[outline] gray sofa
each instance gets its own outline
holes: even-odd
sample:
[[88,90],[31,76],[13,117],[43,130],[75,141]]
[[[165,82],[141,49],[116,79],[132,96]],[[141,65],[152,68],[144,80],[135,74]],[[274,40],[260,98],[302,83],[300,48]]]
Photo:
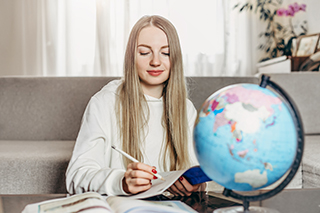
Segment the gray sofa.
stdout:
[[[83,112],[90,97],[111,80],[114,77],[1,77],[0,82],[0,194],[33,194],[66,193],[65,182],[65,173],[73,148],[80,124]],[[305,133],[305,151],[300,169],[290,186],[303,188],[320,187],[320,167],[318,150],[320,150],[320,116],[318,112],[320,105],[320,73],[291,73],[289,74],[271,74],[271,79],[281,85],[291,96],[298,106],[303,118]],[[259,83],[260,79],[256,77],[188,77],[190,97],[198,110],[206,98],[215,91],[227,85],[238,83]],[[209,187],[216,189],[220,187],[212,183]]]

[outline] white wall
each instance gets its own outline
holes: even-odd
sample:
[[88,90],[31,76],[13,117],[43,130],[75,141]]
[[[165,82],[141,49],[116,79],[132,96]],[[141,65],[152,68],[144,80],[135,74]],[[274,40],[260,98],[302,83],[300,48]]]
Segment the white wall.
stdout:
[[302,2],[306,3],[307,7],[307,11],[308,27],[308,34],[320,33],[320,1],[318,0],[305,0]]

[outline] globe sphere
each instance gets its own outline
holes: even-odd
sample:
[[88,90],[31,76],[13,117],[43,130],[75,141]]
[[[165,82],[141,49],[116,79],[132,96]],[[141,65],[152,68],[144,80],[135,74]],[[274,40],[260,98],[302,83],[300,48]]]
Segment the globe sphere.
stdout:
[[201,167],[208,177],[224,187],[231,190],[244,191],[254,191],[268,186],[274,183],[278,180],[289,170],[295,159],[297,144],[297,136],[294,117],[291,109],[286,101],[282,99],[280,95],[266,88],[253,84],[236,84],[221,89],[210,96],[204,103],[200,109],[194,130],[194,145],[197,158]]

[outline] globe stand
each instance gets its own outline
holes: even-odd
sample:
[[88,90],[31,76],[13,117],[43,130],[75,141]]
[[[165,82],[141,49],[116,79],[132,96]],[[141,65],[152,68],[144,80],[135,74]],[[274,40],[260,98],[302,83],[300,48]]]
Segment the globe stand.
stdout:
[[299,112],[294,102],[286,92],[278,85],[270,80],[270,77],[262,74],[261,78],[260,87],[267,88],[265,87],[269,86],[278,93],[279,93],[284,100],[288,103],[292,113],[295,120],[297,135],[297,146],[295,159],[292,165],[289,173],[283,181],[275,188],[265,193],[257,195],[251,196],[247,196],[235,193],[235,192],[229,189],[224,188],[223,194],[227,197],[231,197],[243,201],[243,209],[238,207],[234,207],[222,208],[214,211],[214,213],[225,212],[236,213],[241,212],[245,213],[262,212],[279,212],[274,210],[261,207],[249,207],[250,202],[265,200],[274,196],[280,192],[288,185],[295,175],[298,169],[301,162],[304,146],[304,134],[302,120]]

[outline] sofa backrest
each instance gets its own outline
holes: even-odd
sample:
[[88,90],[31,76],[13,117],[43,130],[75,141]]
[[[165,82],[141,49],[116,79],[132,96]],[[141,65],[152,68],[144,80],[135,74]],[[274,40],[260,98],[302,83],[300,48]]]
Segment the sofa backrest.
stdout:
[[[320,135],[320,118],[319,114],[320,110],[320,72],[293,72],[291,73],[281,73],[267,74],[273,82],[277,84],[287,92],[297,106],[303,121],[304,131],[305,135]],[[204,97],[208,97],[213,92],[225,86],[237,83],[254,83],[259,84],[260,80],[260,77],[193,77],[190,84],[191,92],[191,98],[198,110],[204,100]]]
[[[98,91],[111,80],[117,79],[117,77],[5,77],[0,79],[0,140],[75,140],[78,133],[83,113],[90,97]],[[190,99],[198,110],[206,98],[214,92],[225,86],[236,83],[258,83],[259,79],[254,77],[187,77]]]
[[320,110],[320,76],[319,72],[291,72],[293,73],[273,74],[268,74],[271,80],[275,82],[285,90],[293,100],[297,106],[302,118],[304,129],[305,134],[312,135],[320,135],[320,118],[319,114]]
[[192,101],[198,111],[200,109],[203,103],[210,95],[226,86],[228,86],[234,84],[245,83],[249,83],[258,84],[260,81],[260,79],[256,77],[190,77],[186,79],[188,80],[187,81],[189,93],[189,99]]
[[[111,80],[117,79],[117,77],[4,77],[0,79],[0,140],[75,140],[78,133],[82,116],[90,97],[98,91]],[[320,120],[317,114],[319,110],[320,90],[320,75],[317,73],[291,73],[289,74],[271,74],[271,80],[277,83],[286,90],[296,103],[302,116],[306,134],[320,134]],[[257,77],[188,77],[189,98],[194,103],[195,107],[199,110],[203,102],[214,92],[228,85],[239,83],[253,83],[258,84],[261,80]]]
[[99,90],[106,84],[115,78],[109,77],[12,77],[0,78],[0,140],[75,140],[79,129],[82,116],[85,108],[91,96]]

